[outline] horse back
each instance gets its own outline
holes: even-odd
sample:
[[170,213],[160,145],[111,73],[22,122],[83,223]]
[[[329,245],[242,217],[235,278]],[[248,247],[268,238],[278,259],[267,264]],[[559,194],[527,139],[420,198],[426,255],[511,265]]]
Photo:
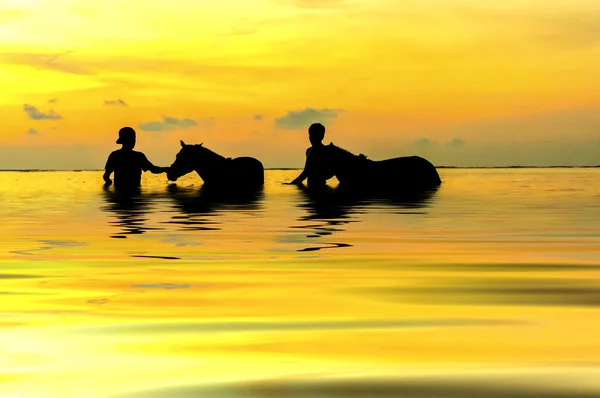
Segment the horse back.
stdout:
[[228,160],[230,167],[230,174],[238,179],[237,183],[245,185],[260,185],[264,184],[264,168],[262,164],[258,159],[251,157],[239,157]]
[[410,156],[406,157],[400,157],[371,162],[372,172],[378,180],[390,182],[394,181],[410,187],[433,187],[441,185],[441,180],[435,166],[427,160],[418,156]]

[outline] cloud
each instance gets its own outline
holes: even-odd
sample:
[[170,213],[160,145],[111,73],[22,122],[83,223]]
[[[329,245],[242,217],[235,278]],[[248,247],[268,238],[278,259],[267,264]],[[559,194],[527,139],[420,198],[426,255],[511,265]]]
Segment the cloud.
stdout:
[[192,127],[197,125],[197,122],[195,120],[188,118],[179,119],[171,117],[166,116],[162,116],[163,120],[161,121],[152,121],[138,124],[138,126],[141,130],[150,131],[169,131],[179,129],[184,129]]
[[71,74],[82,75],[92,75],[93,72],[84,68],[83,63],[72,60],[64,60],[65,56],[73,53],[75,51],[68,51],[61,53],[40,53],[24,52],[4,53],[0,54],[0,60],[4,63],[18,65],[28,65],[39,69],[50,70]]
[[103,102],[107,105],[112,105],[123,106],[127,107],[129,105],[122,100],[123,99],[119,99],[117,100],[106,100]]
[[437,143],[427,138],[423,137],[412,142],[412,146],[413,146],[420,148],[429,148],[436,145]]
[[36,107],[32,106],[33,105],[24,104],[24,110],[28,115],[29,118],[33,120],[61,120],[64,118],[52,110],[48,113],[44,113],[39,111]]
[[275,127],[282,129],[298,129],[307,128],[310,124],[318,122],[324,123],[336,118],[339,113],[344,111],[339,109],[321,109],[305,108],[307,109],[296,111],[290,111],[284,116],[275,119]]
[[413,149],[420,150],[428,150],[445,151],[449,151],[455,148],[462,148],[466,146],[467,142],[464,140],[459,138],[455,138],[451,140],[444,143],[440,141],[433,140],[425,137],[414,140],[409,144]]
[[216,122],[216,119],[213,117],[206,117],[204,118],[196,119],[199,123],[200,121],[201,126],[205,128],[210,128],[214,126]]
[[263,119],[263,115],[261,114],[257,114],[253,116],[254,120],[259,121],[261,121]]
[[39,133],[38,131],[32,128],[30,128],[27,132],[27,134],[32,135],[38,135]]
[[455,147],[461,147],[465,145],[466,143],[467,142],[459,138],[454,138],[454,139],[448,142],[448,146]]

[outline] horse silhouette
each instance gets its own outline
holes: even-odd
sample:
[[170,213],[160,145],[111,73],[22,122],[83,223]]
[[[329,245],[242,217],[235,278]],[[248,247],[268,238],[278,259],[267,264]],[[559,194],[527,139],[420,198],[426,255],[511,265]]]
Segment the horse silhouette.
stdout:
[[319,167],[314,178],[318,182],[324,180],[319,174],[323,173],[323,176],[334,174],[338,180],[340,188],[363,189],[378,192],[411,192],[436,188],[441,185],[441,179],[434,165],[427,160],[418,156],[400,157],[376,161],[369,159],[364,154],[356,155],[331,143],[324,147],[323,153],[319,160]]
[[253,189],[264,185],[264,168],[261,162],[255,158],[249,157],[226,158],[203,146],[203,144],[188,145],[181,141],[181,151],[176,155],[176,159],[167,172],[167,178],[171,181],[175,181],[182,176],[195,170],[202,179],[205,186],[222,189]]

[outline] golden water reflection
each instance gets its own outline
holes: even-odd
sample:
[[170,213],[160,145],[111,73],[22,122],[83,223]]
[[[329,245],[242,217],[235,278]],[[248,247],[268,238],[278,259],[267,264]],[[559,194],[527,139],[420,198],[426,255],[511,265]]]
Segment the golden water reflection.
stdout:
[[0,395],[26,397],[179,397],[198,396],[231,397],[586,397],[599,396],[600,318],[600,173],[596,170],[568,170],[442,170],[443,186],[434,195],[416,200],[337,196],[334,189],[320,196],[281,183],[292,179],[296,171],[267,171],[265,189],[248,198],[211,196],[192,175],[172,185],[157,176],[145,176],[143,190],[130,198],[102,188],[100,173],[0,173],[1,216],[0,279]]

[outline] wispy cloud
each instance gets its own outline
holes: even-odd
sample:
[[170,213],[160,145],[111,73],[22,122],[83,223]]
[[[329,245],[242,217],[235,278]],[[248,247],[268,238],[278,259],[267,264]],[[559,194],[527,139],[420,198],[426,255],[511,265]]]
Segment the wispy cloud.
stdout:
[[412,141],[411,145],[418,148],[429,148],[434,146],[438,143],[435,141],[433,141],[425,137]]
[[103,102],[107,105],[112,105],[123,106],[127,107],[129,105],[122,100],[123,99],[119,99],[117,100],[106,100]]
[[252,26],[235,26],[228,32],[222,34],[219,36],[243,36],[252,35],[257,33],[260,31],[258,27]]
[[35,120],[60,120],[64,118],[51,109],[48,113],[44,113],[40,111],[35,107],[26,103],[24,106],[24,110],[27,114],[30,119]]
[[216,123],[216,119],[213,117],[206,117],[204,118],[196,119],[196,121],[200,123],[201,126],[205,128],[209,128],[214,127]]
[[91,75],[94,73],[84,68],[82,63],[71,60],[72,61],[61,59],[70,54],[74,51],[67,51],[62,53],[40,53],[24,52],[4,53],[0,54],[0,60],[4,63],[18,65],[28,65],[40,69],[44,69],[57,71],[71,74],[84,75]]
[[444,143],[424,137],[423,138],[417,139],[411,142],[411,146],[416,149],[432,149],[434,148],[443,149],[442,145],[445,145],[447,150],[450,150],[454,148],[458,148],[466,146],[467,142],[464,140],[459,138],[455,138],[451,140]]
[[32,128],[30,128],[27,132],[28,135],[38,135],[39,133],[38,131]]
[[141,130],[150,131],[169,131],[179,129],[184,129],[192,127],[197,125],[197,123],[194,119],[186,118],[180,119],[166,116],[162,116],[163,121],[151,121],[139,124],[138,126]]
[[327,109],[329,108],[319,109],[307,108],[303,110],[290,111],[285,115],[275,119],[275,127],[281,129],[298,129],[307,128],[310,124],[318,122],[324,123],[332,120],[336,118],[340,112],[344,111],[340,109]]
[[253,116],[253,117],[255,121],[259,121],[263,120],[264,115],[260,114],[257,114]]
[[455,138],[448,142],[448,143],[449,146],[454,147],[461,147],[465,145],[466,145],[466,141],[462,139],[458,138]]

